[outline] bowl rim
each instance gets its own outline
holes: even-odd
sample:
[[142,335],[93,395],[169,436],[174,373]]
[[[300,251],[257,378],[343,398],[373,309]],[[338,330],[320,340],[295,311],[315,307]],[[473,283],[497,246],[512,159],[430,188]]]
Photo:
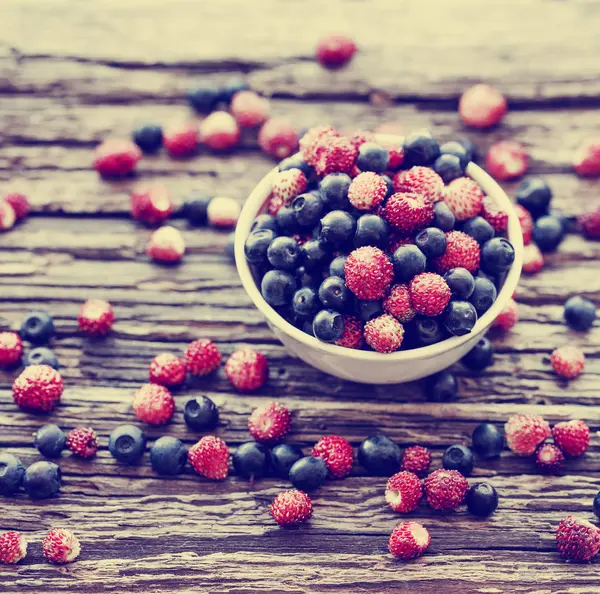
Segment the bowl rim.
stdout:
[[[252,191],[243,206],[235,231],[235,262],[243,287],[254,304],[264,316],[268,322],[295,340],[309,348],[331,355],[363,361],[387,361],[391,363],[402,361],[419,360],[440,355],[460,346],[487,329],[504,308],[516,289],[520,276],[523,257],[523,239],[520,223],[514,207],[507,194],[491,176],[475,163],[470,162],[465,169],[465,173],[479,184],[487,195],[494,199],[497,205],[509,214],[507,234],[515,250],[515,259],[500,291],[491,307],[477,321],[471,332],[461,336],[453,336],[435,344],[407,350],[384,353],[354,349],[323,342],[297,328],[285,319],[271,306],[265,301],[254,280],[244,252],[244,245],[253,221],[263,208],[270,194],[274,177],[279,172],[277,165],[261,179]],[[403,136],[377,134],[376,138],[383,141],[403,143]]]

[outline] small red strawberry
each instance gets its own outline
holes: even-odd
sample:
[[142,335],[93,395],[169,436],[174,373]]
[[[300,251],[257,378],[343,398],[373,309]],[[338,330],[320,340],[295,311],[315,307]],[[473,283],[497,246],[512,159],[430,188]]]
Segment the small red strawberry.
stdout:
[[330,435],[321,438],[312,449],[312,456],[322,458],[326,465],[331,476],[335,478],[343,478],[347,476],[351,473],[353,464],[353,450],[351,445],[345,438],[335,435]]
[[227,112],[223,111],[216,111],[207,116],[200,124],[199,131],[199,141],[213,151],[226,151],[231,149],[238,145],[241,135],[239,126],[235,118]]
[[328,69],[336,69],[345,66],[351,60],[357,49],[356,45],[352,38],[346,35],[336,34],[331,34],[320,40],[316,49],[316,59],[322,66]]
[[576,173],[581,176],[595,176],[600,175],[600,138],[585,140],[578,148],[574,156],[573,165]]
[[513,328],[518,321],[519,317],[518,304],[511,298],[507,305],[497,317],[492,324],[492,327],[497,328],[505,332]]
[[388,170],[395,171],[400,167],[404,161],[405,155],[402,143],[394,139],[384,138],[379,138],[377,142],[387,150],[388,150],[389,157]]
[[246,347],[235,351],[227,360],[225,366],[225,372],[229,380],[238,391],[245,392],[249,392],[257,390],[264,385],[268,378],[269,370],[267,360],[263,354]]
[[11,229],[14,225],[16,221],[16,214],[13,207],[5,200],[0,200],[0,231]]
[[302,137],[299,142],[300,148],[304,161],[310,165],[315,166],[319,158],[322,147],[322,142],[329,138],[340,137],[339,133],[331,126],[316,126],[309,129]]
[[47,560],[53,563],[61,564],[73,562],[80,555],[80,542],[70,530],[58,528],[59,529],[51,529],[47,534],[42,543],[43,553]]
[[418,446],[412,446],[404,450],[401,461],[401,469],[412,472],[418,476],[424,476],[428,473],[432,458],[430,451],[425,447],[416,445]]
[[394,191],[402,193],[410,193],[415,194],[428,201],[433,203],[442,199],[442,193],[444,189],[444,183],[441,177],[434,171],[428,167],[414,166],[411,169],[397,172],[394,176],[393,181]]
[[530,213],[524,207],[517,203],[514,207],[516,213],[522,230],[524,244],[527,245],[531,243],[532,237],[534,224]]
[[423,496],[423,489],[421,481],[416,474],[408,471],[402,471],[393,475],[387,482],[385,494],[385,499],[387,503],[394,512],[405,513],[413,511],[418,507]]
[[356,317],[348,315],[343,315],[344,325],[344,330],[342,336],[334,344],[347,348],[360,349],[364,342],[364,324]]
[[115,320],[114,312],[112,306],[106,301],[98,299],[90,299],[83,304],[78,315],[78,324],[81,331],[93,336],[99,336],[108,334],[112,328]]
[[177,158],[187,157],[196,153],[198,148],[199,138],[199,133],[197,124],[190,122],[176,122],[165,129],[163,136],[163,143],[170,156]]
[[552,429],[552,436],[555,443],[567,456],[576,457],[583,455],[587,451],[590,441],[590,429],[583,420],[572,420],[570,421],[557,423]]
[[384,179],[379,175],[373,172],[364,172],[356,176],[353,180],[348,190],[348,200],[354,207],[360,210],[372,210],[384,201],[387,191],[387,186]]
[[277,524],[281,526],[294,525],[298,525],[308,520],[312,517],[312,503],[309,496],[302,491],[291,489],[279,493],[274,500],[269,509],[270,514]]
[[542,252],[539,249],[536,244],[531,243],[524,246],[523,255],[523,262],[522,271],[528,274],[533,274],[543,269],[544,265],[544,260]]
[[473,274],[478,270],[480,263],[480,248],[478,242],[472,237],[461,231],[451,231],[446,233],[446,250],[443,255],[435,260],[435,267],[442,275],[454,268],[463,267]]
[[428,316],[435,316],[439,315],[443,312],[451,298],[451,292],[445,280],[440,275],[433,273],[426,272],[417,275],[412,279],[409,285],[409,291],[413,306],[416,312]]
[[499,180],[506,180],[518,178],[526,172],[528,165],[528,157],[525,148],[519,143],[515,141],[510,140],[506,141],[501,141],[492,145],[488,151],[485,161],[487,171],[495,178]]
[[562,557],[568,560],[577,561],[588,561],[597,555],[600,551],[600,530],[594,525],[587,521],[569,515],[560,521],[556,533],[557,548]]
[[286,118],[277,117],[270,119],[262,125],[258,137],[258,143],[261,149],[267,154],[277,159],[283,159],[291,155],[297,151],[299,142],[297,133],[292,123]]
[[307,180],[305,175],[300,169],[292,168],[291,169],[277,173],[274,177],[271,193],[273,198],[282,205],[289,205],[295,197],[307,190]]
[[505,97],[496,89],[486,84],[477,84],[466,90],[461,96],[459,103],[459,114],[463,121],[469,126],[477,128],[487,128],[495,125],[502,120],[507,110],[507,103]]
[[550,361],[552,367],[557,374],[568,379],[573,379],[580,375],[584,369],[585,365],[585,355],[580,349],[572,345],[565,345],[554,350],[551,355]]
[[156,261],[165,262],[177,262],[181,260],[185,252],[185,242],[181,233],[177,228],[170,226],[162,226],[151,234],[147,249],[147,253],[150,258]]
[[467,481],[461,473],[455,470],[451,470],[439,469],[428,475],[424,482],[424,489],[428,505],[434,509],[441,511],[449,511],[458,508],[463,502],[466,496],[469,486]]
[[136,418],[144,422],[155,425],[160,425],[168,423],[172,416],[175,408],[175,403],[172,396],[166,387],[155,384],[145,384],[135,393],[133,403],[133,410]]
[[534,416],[522,414],[518,414],[510,417],[505,425],[505,435],[507,444],[513,453],[520,456],[528,456],[533,455],[537,448],[550,434],[550,428],[548,423],[540,416]]
[[14,401],[21,409],[38,410],[46,412],[50,411],[59,403],[63,390],[63,381],[59,373],[49,365],[30,365],[25,368],[15,380],[12,387]]
[[98,449],[97,436],[93,429],[89,427],[79,427],[72,430],[67,434],[66,441],[66,447],[77,456],[84,458],[90,458],[95,456]]
[[142,156],[141,150],[133,141],[124,139],[108,139],[98,146],[95,153],[94,167],[99,174],[104,177],[122,177],[132,172],[135,168]]
[[248,421],[249,432],[257,442],[270,445],[278,443],[290,431],[292,419],[289,410],[278,402],[269,402],[260,406],[253,411]]
[[432,203],[415,194],[405,193],[395,193],[388,199],[383,211],[383,215],[387,221],[402,233],[408,234],[425,227],[433,220],[434,214]]
[[543,472],[549,474],[558,474],[565,459],[563,454],[559,448],[552,444],[544,443],[536,451],[536,466]]
[[143,185],[135,189],[131,194],[131,214],[134,219],[153,225],[164,221],[173,213],[173,207],[168,191],[164,186],[158,185]]
[[383,299],[394,277],[394,268],[387,255],[381,249],[371,246],[363,246],[351,252],[346,261],[344,267],[345,278],[347,287],[360,299],[365,300]]
[[222,358],[221,354],[217,346],[210,339],[199,339],[190,343],[186,349],[184,359],[187,369],[192,375],[199,376],[203,376],[213,372],[221,364]]
[[9,564],[15,564],[24,559],[27,553],[27,543],[23,534],[16,531],[9,531],[0,534],[0,563]]
[[215,227],[223,229],[233,228],[237,223],[241,210],[240,204],[234,198],[223,196],[215,196],[209,203],[207,209],[207,217],[209,224]]
[[399,322],[406,323],[413,319],[416,313],[413,307],[408,285],[404,284],[397,284],[392,287],[388,296],[383,302],[383,307],[384,311],[394,316]]
[[351,171],[354,165],[357,154],[357,150],[347,138],[343,137],[326,137],[321,139],[317,148],[318,158],[315,164],[315,169],[319,175],[324,176],[336,172],[347,172]]
[[595,208],[597,209],[579,215],[577,220],[583,235],[589,239],[600,239],[600,207]]
[[478,215],[482,208],[484,195],[482,189],[472,178],[461,177],[451,181],[444,191],[443,200],[450,208],[454,214],[457,221],[465,221]]
[[487,196],[483,199],[481,214],[486,221],[491,225],[496,233],[500,233],[506,230],[508,225],[508,213],[498,207],[495,201],[491,197]]
[[25,195],[18,193],[9,193],[4,197],[4,201],[11,205],[15,213],[15,215],[18,220],[24,218],[30,212],[30,207],[28,199]]
[[4,332],[0,332],[0,367],[10,367],[21,361],[23,353],[23,343],[18,333],[6,331]]
[[185,380],[186,374],[186,364],[176,356],[170,353],[161,353],[154,358],[151,363],[149,369],[149,382],[167,387],[180,385]]
[[231,113],[239,125],[242,127],[252,128],[260,125],[268,119],[270,111],[270,105],[268,100],[254,92],[250,90],[243,90],[236,93],[233,97],[230,106]]
[[226,443],[218,437],[209,435],[202,438],[188,450],[188,460],[190,464],[197,473],[206,478],[213,480],[222,480],[226,478],[229,472],[229,451]]
[[384,314],[367,322],[364,328],[364,334],[366,343],[374,350],[381,353],[388,353],[396,351],[401,345],[404,337],[404,328],[400,322],[390,314]]
[[388,548],[391,554],[396,557],[405,560],[410,560],[421,556],[429,546],[431,541],[429,533],[425,527],[414,521],[405,521],[398,524],[391,533],[388,543]]

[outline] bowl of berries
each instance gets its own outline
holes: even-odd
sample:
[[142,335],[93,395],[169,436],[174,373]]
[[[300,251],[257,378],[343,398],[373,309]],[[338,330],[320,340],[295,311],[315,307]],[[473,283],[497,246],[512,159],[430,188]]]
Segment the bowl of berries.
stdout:
[[235,246],[236,263],[244,288],[277,337],[296,356],[320,370],[344,379],[371,384],[401,383],[429,376],[452,365],[472,349],[512,297],[521,273],[523,241],[518,217],[507,195],[494,179],[472,161],[473,146],[467,141],[451,141],[441,144],[425,131],[416,132],[404,138],[363,132],[346,137],[329,126],[311,128],[300,141],[300,152],[283,160],[258,183],[245,204],[236,227]]

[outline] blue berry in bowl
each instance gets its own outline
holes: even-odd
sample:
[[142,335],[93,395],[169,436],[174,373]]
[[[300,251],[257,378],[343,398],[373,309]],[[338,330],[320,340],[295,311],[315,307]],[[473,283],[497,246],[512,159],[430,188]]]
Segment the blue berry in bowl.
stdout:
[[356,229],[353,240],[353,245],[355,249],[363,246],[372,246],[384,249],[388,242],[389,231],[387,222],[380,216],[373,214],[363,214],[356,220]]
[[460,167],[464,170],[464,169],[472,159],[470,151],[459,141],[454,140],[441,144],[440,149],[441,157],[448,155],[449,156],[454,156],[458,158]]
[[294,211],[291,206],[283,205],[277,212],[275,218],[277,226],[280,230],[289,234],[293,233],[299,229],[299,225]]
[[34,445],[43,456],[47,458],[57,458],[65,448],[66,440],[66,435],[56,424],[45,424],[37,430],[34,439]]
[[183,217],[193,226],[203,226],[207,224],[207,213],[208,207],[213,197],[199,192],[194,192],[187,197],[182,206],[181,212]]
[[415,237],[415,244],[423,253],[427,258],[432,259],[442,256],[446,250],[446,235],[441,229],[434,227],[430,227],[421,230]]
[[173,475],[180,474],[185,468],[187,461],[187,450],[184,443],[180,440],[171,436],[161,436],[153,445],[150,450],[150,462],[153,470],[159,474],[168,475]]
[[443,402],[454,400],[456,398],[458,391],[458,383],[454,374],[448,370],[444,370],[429,378],[427,384],[427,394],[432,401]]
[[330,209],[350,209],[350,204],[348,197],[348,191],[352,181],[349,175],[342,173],[333,173],[324,177],[319,184],[319,190],[323,203]]
[[214,402],[209,398],[205,396],[199,396],[190,399],[186,402],[184,410],[184,419],[187,426],[198,431],[206,431],[214,429],[217,425],[219,421],[219,414],[218,409]]
[[522,181],[517,191],[516,196],[517,203],[529,211],[533,218],[538,218],[548,213],[549,206],[552,198],[552,192],[549,186],[542,178],[536,177],[529,177]]
[[215,108],[220,98],[220,89],[212,85],[205,85],[207,86],[198,87],[187,92],[187,100],[194,110],[200,113],[209,113]]
[[461,138],[456,141],[466,150],[468,159],[470,161],[478,161],[478,153],[477,148],[471,140],[467,138]]
[[319,194],[309,192],[298,196],[293,200],[291,206],[298,224],[302,227],[312,227],[318,222],[322,215],[324,208],[323,202]]
[[346,260],[348,255],[341,255],[336,257],[330,262],[329,267],[329,276],[337,276],[345,279],[345,268],[344,270]]
[[475,288],[475,280],[472,274],[467,269],[460,267],[449,270],[444,276],[444,279],[448,285],[454,298],[463,300],[468,299],[472,294]]
[[25,490],[32,499],[43,499],[52,497],[59,493],[61,482],[61,472],[59,466],[53,463],[44,460],[36,462],[27,467],[23,480],[23,486]]
[[464,476],[469,476],[473,470],[474,464],[474,459],[473,452],[467,446],[460,444],[459,444],[448,447],[444,453],[442,460],[443,468],[447,470],[456,470]]
[[474,430],[472,434],[472,449],[483,459],[490,459],[500,456],[504,442],[503,436],[495,425],[488,423],[480,423]]
[[284,443],[277,445],[270,450],[269,454],[271,470],[275,476],[282,478],[288,479],[291,467],[300,459],[304,457],[302,450],[297,446]]
[[321,269],[327,262],[330,257],[331,257],[326,245],[321,241],[317,239],[313,239],[304,243],[300,248],[300,263],[308,270]]
[[348,244],[354,236],[357,224],[353,216],[346,211],[340,210],[332,210],[326,214],[320,221],[320,226],[319,239],[332,248],[339,248]]
[[127,464],[134,464],[138,462],[142,456],[146,448],[146,439],[143,431],[136,426],[130,424],[126,424],[117,427],[111,433],[109,437],[108,448],[110,453],[117,461]]
[[405,157],[403,166],[408,167],[418,165],[429,165],[433,163],[440,154],[440,144],[431,135],[428,131],[418,131],[410,134],[405,138],[404,145],[404,149]]
[[386,149],[374,142],[366,142],[359,146],[356,164],[362,172],[369,171],[377,173],[382,173],[387,169],[389,162],[389,154]]
[[276,237],[275,233],[269,229],[260,229],[250,233],[246,239],[244,247],[245,256],[248,261],[253,264],[262,264],[266,262],[268,249],[271,244]]
[[571,328],[578,331],[585,331],[591,329],[596,317],[596,306],[590,299],[580,296],[573,296],[566,301],[564,305],[564,317],[567,325]]
[[473,305],[480,316],[487,311],[492,305],[496,299],[497,295],[497,290],[493,282],[487,277],[479,275],[475,279],[475,283],[474,288],[469,300]]
[[292,308],[297,315],[307,317],[313,317],[321,308],[321,303],[315,289],[311,287],[302,287],[294,293],[292,300]]
[[269,229],[277,235],[279,229],[275,218],[271,215],[266,213],[262,213],[257,216],[252,223],[250,228],[250,232],[257,231],[261,229]]
[[28,314],[23,321],[20,330],[21,338],[37,345],[48,343],[55,333],[55,329],[53,319],[47,312],[41,311],[35,311]]
[[11,454],[7,453],[0,453],[0,495],[11,495],[19,490],[23,481],[25,473],[25,468],[18,458]]
[[498,504],[498,495],[494,487],[486,483],[477,483],[472,485],[467,493],[466,500],[467,506],[470,513],[477,516],[484,517],[491,515],[497,508]]
[[50,349],[46,347],[37,347],[31,350],[25,357],[24,362],[25,366],[42,364],[50,366],[57,370],[59,369],[59,362],[54,352]]
[[434,218],[432,224],[433,226],[437,227],[443,231],[449,231],[453,230],[456,222],[455,215],[447,204],[442,201],[434,203]]
[[565,232],[564,227],[561,220],[555,216],[549,215],[544,215],[537,219],[534,225],[533,234],[533,239],[542,252],[550,252],[555,251],[564,238]]
[[162,127],[155,125],[145,125],[134,130],[133,140],[144,153],[149,154],[156,153],[162,147],[163,139]]
[[365,323],[384,314],[382,302],[378,300],[357,300],[355,307],[357,316]]
[[289,304],[296,289],[296,282],[294,277],[288,272],[280,270],[269,270],[263,277],[261,283],[261,293],[266,302],[273,307],[283,306]]
[[485,243],[481,250],[481,268],[483,272],[492,275],[496,275],[508,270],[514,261],[515,257],[515,253],[514,248],[510,242],[506,239],[501,237],[494,237]]
[[235,451],[232,456],[232,461],[234,469],[239,476],[252,479],[264,476],[267,472],[269,464],[269,450],[263,445],[254,441],[241,444]]
[[473,238],[481,245],[482,245],[494,237],[495,233],[493,228],[490,223],[480,216],[476,216],[466,221],[463,226],[462,231]]
[[401,460],[401,450],[393,441],[386,436],[382,435],[376,435],[368,438],[362,442],[358,449],[358,460],[361,465],[370,475],[389,477],[399,471]]
[[297,286],[301,288],[305,287],[318,288],[318,287],[322,281],[322,273],[318,270],[309,270],[304,266],[299,266],[295,272],[295,277]]
[[470,333],[472,329],[477,321],[477,313],[475,308],[470,302],[462,300],[454,300],[449,303],[443,315],[443,322],[445,327],[450,334],[457,336],[461,336]]
[[309,164],[304,161],[301,153],[297,153],[284,159],[279,163],[278,169],[281,173],[281,171],[285,171],[291,169],[300,169],[304,173],[307,180],[311,179],[315,175],[315,171]]
[[410,244],[399,246],[392,256],[392,261],[394,268],[396,279],[400,282],[408,282],[415,276],[425,271],[427,263],[426,257],[416,245]]
[[348,309],[352,300],[352,295],[350,291],[346,286],[344,279],[334,276],[330,276],[321,283],[318,292],[318,297],[323,306],[327,308],[342,312]]
[[462,359],[461,362],[467,367],[472,370],[477,371],[483,370],[492,364],[494,352],[492,342],[486,337],[482,337],[477,343]]
[[312,491],[323,485],[328,475],[328,468],[321,457],[305,456],[294,463],[289,472],[289,479],[296,488],[302,491]]
[[296,268],[300,257],[300,248],[297,242],[293,238],[285,236],[280,236],[273,239],[267,249],[267,258],[269,262],[274,268],[282,270],[292,270]]
[[313,333],[316,338],[325,342],[334,342],[342,336],[344,329],[344,324],[343,317],[339,312],[328,309],[323,309],[316,314],[313,320]]
[[433,170],[441,177],[445,184],[449,183],[453,180],[458,178],[464,176],[464,167],[461,163],[461,159],[457,156],[452,154],[442,154],[434,161]]
[[419,346],[428,346],[442,341],[446,336],[441,324],[436,318],[423,316],[415,317],[413,324],[416,340]]

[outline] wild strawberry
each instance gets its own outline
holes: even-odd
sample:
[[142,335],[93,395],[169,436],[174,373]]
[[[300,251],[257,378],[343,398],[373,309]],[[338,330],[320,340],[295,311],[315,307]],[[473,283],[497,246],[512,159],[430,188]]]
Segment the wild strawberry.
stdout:
[[401,346],[404,335],[404,328],[400,322],[390,314],[384,314],[369,321],[365,324],[364,331],[365,340],[370,347],[376,351],[382,353],[389,353],[395,351]]
[[478,215],[482,208],[484,195],[480,186],[472,178],[462,177],[451,181],[444,191],[443,200],[450,208],[458,221],[465,221]]
[[563,454],[559,448],[552,444],[544,443],[536,450],[536,466],[543,472],[549,474],[558,474],[565,459]]
[[410,560],[421,556],[429,546],[431,541],[429,533],[425,527],[414,521],[405,521],[398,524],[391,533],[388,543],[388,548],[391,554],[396,557],[405,560]]
[[497,328],[505,332],[513,328],[518,321],[519,317],[518,304],[511,298],[507,305],[497,317],[492,324],[492,327]]
[[261,149],[267,154],[277,159],[283,159],[293,154],[297,151],[299,142],[297,133],[293,125],[288,119],[279,117],[270,119],[262,125],[258,137],[258,143]]
[[54,563],[61,564],[73,562],[80,555],[80,542],[70,530],[58,528],[49,530],[42,543],[43,553],[47,560]]
[[249,432],[257,442],[267,444],[275,444],[282,440],[285,435],[290,431],[292,418],[289,410],[278,402],[269,402],[260,406],[253,411],[248,421]]
[[187,369],[192,375],[199,376],[203,376],[213,372],[221,364],[222,358],[221,354],[217,346],[210,339],[199,339],[190,343],[186,349],[184,359]]
[[520,223],[524,244],[527,245],[531,242],[532,238],[534,224],[530,213],[522,205],[516,204],[514,208]]
[[358,130],[360,131],[355,131],[351,134],[347,135],[350,141],[356,149],[359,149],[361,145],[367,142],[376,142],[375,136],[372,132],[364,130]]
[[364,340],[364,324],[356,317],[348,315],[343,315],[344,325],[344,330],[342,336],[334,344],[347,348],[358,349],[362,347]]
[[423,488],[420,480],[416,474],[408,471],[402,471],[393,475],[387,482],[385,494],[385,499],[387,503],[393,511],[403,513],[414,511],[418,507],[423,495]]
[[172,396],[166,387],[155,384],[145,384],[135,393],[133,401],[133,410],[136,418],[144,422],[155,425],[160,425],[168,423],[172,416],[175,408],[175,403]]
[[83,304],[78,316],[78,324],[81,331],[94,336],[104,335],[110,332],[115,320],[114,312],[112,306],[106,301],[98,299],[90,299]]
[[17,193],[9,193],[4,197],[4,201],[11,205],[15,213],[16,219],[21,219],[25,217],[30,212],[30,207],[28,199],[25,195]]
[[388,199],[383,211],[383,215],[387,221],[402,233],[411,233],[425,227],[433,220],[434,214],[432,203],[421,197],[415,194],[405,193],[395,193]]
[[384,311],[392,315],[398,320],[403,323],[408,322],[413,319],[415,315],[415,311],[413,307],[408,287],[406,284],[396,284],[391,289],[389,294],[383,302],[383,307]]
[[487,128],[495,125],[502,120],[507,110],[507,103],[505,98],[497,89],[485,84],[477,84],[466,90],[462,95],[459,102],[459,113],[461,118],[467,125],[478,128]]
[[357,154],[357,150],[346,137],[327,137],[321,140],[317,149],[318,153],[318,158],[315,164],[315,169],[319,175],[324,176],[336,172],[349,172],[354,165]]
[[353,459],[353,450],[351,445],[345,438],[335,435],[330,435],[321,438],[312,449],[312,456],[322,458],[326,465],[331,476],[337,478],[343,478],[349,475],[352,471]]
[[0,534],[0,562],[7,564],[15,564],[22,560],[27,555],[27,543],[23,534],[16,531],[9,531]]
[[429,316],[436,316],[442,313],[450,300],[451,296],[451,292],[446,282],[440,275],[433,273],[426,272],[417,275],[412,279],[409,285],[409,292],[415,311],[418,313]]
[[241,210],[240,204],[235,199],[224,196],[215,196],[210,201],[207,208],[207,218],[210,225],[219,228],[233,228],[237,223]]
[[552,436],[555,444],[567,455],[573,457],[577,457],[582,455],[587,451],[590,441],[590,430],[583,420],[572,420],[570,421],[557,423],[552,429]]
[[351,60],[357,49],[356,45],[350,36],[335,34],[331,34],[320,40],[316,49],[316,59],[324,68],[333,69],[339,68],[345,65]]
[[199,137],[199,133],[197,125],[192,122],[178,122],[167,127],[163,134],[163,143],[170,156],[177,158],[187,157],[195,153],[198,149]]
[[270,111],[270,105],[268,100],[254,92],[250,90],[243,90],[236,93],[233,97],[230,106],[230,110],[235,119],[240,126],[249,128],[256,127],[263,123],[268,119]]
[[310,519],[312,515],[312,503],[309,496],[305,493],[296,489],[291,489],[279,493],[275,498],[269,509],[270,514],[275,521],[281,526],[294,525],[298,525]]
[[302,137],[299,142],[300,148],[304,161],[310,165],[315,166],[319,158],[322,147],[322,142],[329,138],[340,137],[339,133],[331,126],[315,126],[317,127],[310,128]]
[[249,348],[243,348],[234,352],[227,360],[225,366],[225,372],[229,380],[238,391],[245,392],[250,392],[259,389],[267,380],[269,373],[268,365],[266,357],[261,353],[256,352]]
[[223,440],[217,437],[208,435],[202,438],[189,449],[188,456],[189,463],[198,474],[212,480],[221,480],[225,479],[229,472],[229,453],[227,445]]
[[578,216],[578,223],[583,235],[589,239],[600,239],[600,206],[595,209]]
[[14,225],[16,221],[16,214],[13,207],[5,200],[0,200],[0,231],[11,229]]
[[14,401],[21,409],[40,410],[46,412],[50,411],[59,403],[63,390],[63,381],[59,373],[49,365],[30,365],[25,368],[15,380],[12,387]]
[[443,274],[454,268],[461,267],[466,269],[473,274],[478,270],[480,263],[480,248],[478,242],[472,237],[461,231],[451,231],[446,233],[446,250],[443,255],[435,260],[436,269]]
[[131,214],[134,219],[150,224],[155,224],[160,223],[167,219],[173,212],[173,208],[168,190],[164,186],[158,185],[145,185],[137,188],[131,194]]
[[518,178],[526,172],[528,165],[528,157],[525,149],[519,142],[509,140],[507,141],[501,141],[492,145],[488,151],[485,162],[487,171],[498,180],[506,180]]
[[580,349],[572,345],[567,345],[556,349],[552,352],[550,360],[552,367],[557,374],[568,379],[572,379],[578,376],[584,370],[585,362],[585,355]]
[[595,176],[600,175],[600,139],[590,139],[582,143],[576,151],[573,162],[573,166],[577,174],[581,176]]
[[507,229],[508,221],[508,214],[499,208],[495,201],[491,197],[487,196],[483,199],[481,214],[486,221],[491,225],[496,233],[499,233]]
[[401,469],[412,472],[418,476],[423,476],[428,473],[432,457],[428,449],[422,446],[412,446],[404,450],[401,461]]
[[510,416],[505,425],[505,435],[507,444],[513,453],[520,456],[529,456],[533,454],[537,448],[550,434],[550,428],[548,423],[540,416],[534,416],[522,414]]
[[182,235],[180,231],[174,227],[170,226],[162,226],[151,234],[147,250],[147,254],[151,259],[162,262],[177,262],[181,260],[185,252],[185,243]]
[[523,255],[523,262],[522,271],[528,274],[533,274],[544,268],[544,259],[542,253],[536,244],[531,243],[524,246]]
[[345,278],[347,287],[360,299],[365,300],[383,299],[394,277],[393,265],[386,254],[378,248],[370,246],[363,246],[351,252],[346,261],[344,267]]
[[428,167],[414,166],[411,169],[397,172],[394,176],[393,181],[394,191],[402,193],[411,193],[419,196],[430,202],[436,202],[442,199],[442,193],[444,189],[444,183],[440,176],[432,169]]
[[142,156],[141,150],[134,142],[124,139],[108,139],[98,146],[95,153],[94,167],[99,174],[104,177],[122,177],[132,172],[135,168]]
[[292,168],[291,169],[277,173],[274,177],[271,193],[273,198],[280,201],[282,205],[289,205],[295,197],[307,190],[307,180],[305,175],[300,169]]
[[428,475],[424,482],[424,489],[428,505],[434,509],[441,511],[449,511],[458,508],[463,502],[466,496],[469,486],[467,481],[461,473],[455,470],[451,470],[439,469]]
[[365,172],[359,174],[352,182],[348,190],[348,200],[354,207],[360,210],[372,210],[384,201],[387,191],[387,186],[383,178],[379,175],[373,172]]
[[403,147],[401,143],[394,139],[380,138],[376,141],[388,151],[389,157],[388,170],[395,171],[402,165],[405,156]]
[[207,116],[200,124],[199,131],[199,141],[213,151],[226,151],[235,147],[239,142],[241,134],[240,129],[237,122],[232,115],[224,111],[216,111]]
[[67,435],[65,444],[67,448],[76,455],[83,458],[90,458],[95,456],[98,449],[97,436],[93,429],[88,427],[79,427],[70,431]]
[[170,353],[161,353],[154,358],[151,363],[149,369],[149,382],[167,387],[180,385],[185,380],[186,374],[186,364],[176,356]]
[[600,529],[589,522],[570,515],[560,521],[556,533],[557,548],[562,557],[568,560],[577,561],[588,561],[597,555],[600,550]]
[[7,332],[0,332],[0,367],[9,367],[21,361],[23,353],[23,343],[18,333],[5,331]]

